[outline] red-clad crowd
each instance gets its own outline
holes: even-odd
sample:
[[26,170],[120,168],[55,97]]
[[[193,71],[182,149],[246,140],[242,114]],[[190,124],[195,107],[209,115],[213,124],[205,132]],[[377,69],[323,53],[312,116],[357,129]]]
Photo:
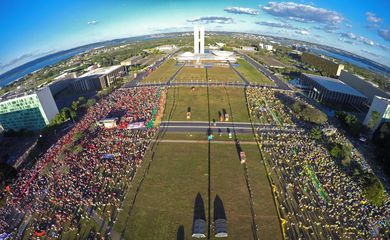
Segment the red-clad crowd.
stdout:
[[7,197],[6,204],[0,210],[4,214],[0,214],[0,232],[12,232],[11,226],[16,226],[11,220],[17,221],[17,219],[8,217],[13,212],[34,214],[34,226],[39,226],[52,236],[58,236],[63,229],[63,223],[72,219],[85,210],[96,209],[109,205],[119,208],[125,190],[142,160],[148,145],[156,130],[155,128],[132,130],[119,128],[105,129],[97,124],[102,118],[111,117],[118,118],[121,122],[125,121],[129,123],[142,121],[146,124],[152,120],[154,111],[159,105],[159,88],[149,87],[141,88],[119,89],[90,107],[80,121],[64,136],[44,154],[32,168],[20,171]]

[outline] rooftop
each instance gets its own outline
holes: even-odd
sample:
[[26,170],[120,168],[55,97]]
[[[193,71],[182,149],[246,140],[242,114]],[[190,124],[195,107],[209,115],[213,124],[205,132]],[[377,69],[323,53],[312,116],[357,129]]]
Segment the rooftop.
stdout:
[[379,96],[375,96],[375,98],[376,98],[383,101],[388,102],[386,103],[390,104],[390,99]]
[[360,92],[341,81],[337,79],[326,77],[316,75],[308,74],[303,74],[327,89],[330,91],[337,92],[345,94],[353,95],[361,97],[367,97],[361,93]]
[[116,66],[104,67],[95,69],[88,72],[84,74],[79,77],[80,78],[99,75],[104,75],[108,74],[117,69],[122,66],[120,65],[114,65]]

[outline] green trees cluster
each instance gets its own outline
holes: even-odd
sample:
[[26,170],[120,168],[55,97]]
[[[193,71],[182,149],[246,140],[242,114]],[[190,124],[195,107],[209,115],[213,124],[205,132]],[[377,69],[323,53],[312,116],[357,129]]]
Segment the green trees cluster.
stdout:
[[85,97],[81,96],[77,100],[73,101],[70,108],[66,107],[62,108],[58,114],[52,120],[50,125],[53,126],[61,124],[65,122],[70,119],[75,120],[78,116],[77,112],[82,108],[89,107],[96,103],[96,100],[92,98],[87,101]]
[[373,136],[372,140],[375,145],[376,158],[377,162],[381,164],[385,172],[389,173],[390,175],[390,158],[389,154],[390,144],[390,122],[385,122],[377,129]]
[[338,143],[331,143],[330,146],[330,155],[336,159],[340,163],[344,166],[349,166],[352,155],[351,153],[352,149],[353,148],[349,145],[346,145]]
[[17,170],[15,168],[4,163],[0,163],[0,187],[1,191],[3,191],[4,187],[13,181],[17,174]]
[[372,173],[366,172],[362,169],[359,163],[352,159],[352,148],[350,145],[346,145],[339,143],[330,143],[328,147],[330,155],[335,159],[337,163],[341,165],[346,172],[350,174],[355,180],[361,184],[365,197],[368,200],[372,203],[379,206],[383,204],[384,198],[384,187],[379,178]]
[[355,137],[359,137],[360,134],[366,132],[366,128],[365,127],[358,119],[355,115],[351,114],[341,111],[336,111],[336,117],[340,122],[342,126],[343,126],[348,133]]
[[372,111],[371,114],[370,119],[367,124],[369,129],[373,129],[377,124],[380,120],[381,117],[379,112],[375,111]]
[[372,173],[366,173],[361,176],[361,178],[363,181],[363,185],[364,193],[365,197],[374,204],[380,206],[383,204],[384,198],[384,187],[380,180]]
[[51,125],[57,125],[61,124],[65,122],[69,119],[74,119],[77,117],[77,113],[73,109],[65,107],[63,108],[62,108],[60,112],[53,118],[50,124]]
[[299,119],[303,119],[305,121],[316,124],[322,124],[326,122],[327,121],[327,117],[325,113],[324,113],[318,109],[312,107],[298,100],[296,100],[290,107],[291,109],[296,115]]

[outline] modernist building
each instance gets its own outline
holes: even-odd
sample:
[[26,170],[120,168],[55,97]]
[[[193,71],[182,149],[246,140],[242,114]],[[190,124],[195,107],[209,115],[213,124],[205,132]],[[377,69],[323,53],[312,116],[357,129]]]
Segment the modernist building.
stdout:
[[203,26],[195,26],[194,29],[194,53],[197,54],[204,54],[204,50],[205,40],[204,42],[205,34],[205,30]]
[[241,49],[244,51],[256,51],[257,50],[256,47],[252,46],[241,46]]
[[340,76],[341,70],[344,69],[344,65],[338,63],[331,60],[325,58],[325,57],[306,52],[303,52],[302,56],[301,57],[301,61],[307,64],[313,65],[316,68],[324,72],[328,75],[333,77]]
[[95,69],[86,73],[82,75],[77,79],[72,82],[72,86],[73,90],[77,92],[94,91],[98,91],[110,86],[117,79],[124,76],[126,74],[126,70],[125,66],[119,65],[114,66]]
[[309,74],[301,74],[300,80],[300,84],[305,86],[305,87],[309,92],[309,97],[313,98],[321,102],[349,104],[361,106],[367,103],[367,97],[355,89],[349,86],[341,81],[337,79],[315,75]]
[[271,45],[260,43],[259,44],[259,48],[264,49],[269,51],[273,51],[273,46]]
[[342,70],[339,79],[345,83],[356,89],[361,92],[366,96],[368,97],[369,101],[369,103],[372,103],[375,97],[375,96],[379,96],[383,98],[387,98],[390,99],[390,94],[380,89],[376,86],[370,82],[359,76],[348,72],[349,71]]
[[53,79],[56,80],[48,85],[48,86],[53,96],[54,96],[63,91],[67,89],[71,86],[72,81],[76,78],[77,78],[77,74],[74,72],[70,73],[65,73]]
[[139,65],[140,61],[141,63],[142,57],[143,56],[133,56],[131,57],[130,58],[125,60],[120,63],[123,66],[128,66],[126,67],[133,66]]
[[[156,50],[157,50],[168,53],[172,52],[178,49],[179,48],[175,45],[162,45],[157,47],[156,46]],[[203,31],[204,32],[204,28]],[[204,33],[203,34],[204,37]]]
[[38,130],[44,128],[54,117],[58,112],[56,104],[49,88],[45,87],[33,93],[10,96],[5,99],[0,99],[0,125],[6,130],[13,130],[17,131],[22,129],[33,130]]
[[236,58],[233,52],[215,50],[205,53],[204,43],[204,39],[205,33],[204,27],[194,26],[194,53],[186,52],[177,57],[177,62],[184,62],[188,64],[194,64],[199,65],[204,63],[222,62],[226,63],[229,62],[236,62]]
[[386,122],[390,121],[390,99],[384,98],[379,96],[375,96],[373,99],[372,103],[363,123],[367,126],[371,118],[374,111],[378,112],[380,117],[378,122],[372,127],[372,131],[374,131],[379,127],[382,122]]

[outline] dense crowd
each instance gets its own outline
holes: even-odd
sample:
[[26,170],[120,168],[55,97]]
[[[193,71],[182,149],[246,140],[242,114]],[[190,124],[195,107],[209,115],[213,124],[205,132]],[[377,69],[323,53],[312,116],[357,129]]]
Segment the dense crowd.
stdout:
[[[310,138],[309,131],[310,127],[302,123],[300,127],[294,126],[276,127],[271,131],[267,129],[258,129],[257,132],[272,180],[276,187],[276,194],[281,215],[286,228],[286,234],[289,239],[361,239],[365,239],[376,236],[381,236],[380,230],[388,227],[390,215],[390,198],[386,192],[383,206],[377,206],[371,203],[365,198],[362,184],[354,179],[339,166],[330,155],[325,145],[314,141]],[[250,90],[249,97],[258,102],[264,101],[265,98],[269,99],[270,90]],[[364,167],[365,171],[371,171],[357,150],[353,149],[352,159]],[[336,130],[329,138],[333,142],[344,143],[348,141],[343,134]],[[293,119],[293,116],[288,116],[289,110],[278,108],[268,109],[264,111],[282,111],[280,115],[286,117],[283,119]],[[254,105],[252,112],[260,111],[261,105]],[[255,113],[252,117],[257,117]]]
[[[125,123],[144,122],[146,126],[152,119],[159,102],[159,88],[144,87],[146,88],[121,89],[117,90],[88,109],[83,118],[42,157],[38,161],[32,169],[25,169],[18,174],[17,180],[12,186],[7,198],[7,202],[0,212],[14,212],[34,214],[33,228],[43,229],[54,237],[61,233],[65,222],[76,222],[80,220],[82,212],[94,210],[100,213],[110,215],[115,210],[120,208],[128,182],[132,179],[137,168],[142,160],[148,145],[156,130],[155,128],[148,128],[133,130],[120,128],[106,129],[97,126],[97,122],[103,118],[110,117],[117,117],[120,125]],[[10,219],[4,219],[11,214],[0,214],[0,232],[10,232]]]
[[[283,94],[277,95],[278,92],[272,89],[262,88],[264,89],[256,88],[248,88],[246,93],[247,93],[249,109],[250,113],[255,120],[261,124],[275,124],[280,126],[293,124],[293,122],[290,114],[291,110],[282,103],[281,95]],[[284,94],[288,94],[287,92]]]

